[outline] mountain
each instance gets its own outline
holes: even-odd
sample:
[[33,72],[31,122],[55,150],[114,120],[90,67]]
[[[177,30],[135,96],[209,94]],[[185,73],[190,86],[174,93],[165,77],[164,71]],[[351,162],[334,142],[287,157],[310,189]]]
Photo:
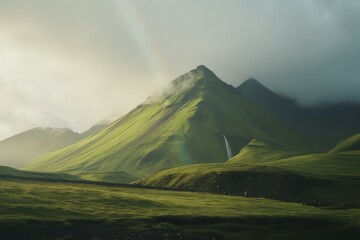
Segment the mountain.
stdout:
[[106,125],[102,124],[98,124],[81,134],[73,132],[71,129],[63,128],[35,128],[18,134],[4,140],[0,141],[0,164],[3,165],[18,168],[22,167],[33,159],[44,155],[58,149],[63,148],[83,139],[98,132],[103,129]]
[[285,123],[302,131],[305,130],[321,129],[322,127],[320,123],[316,122],[315,118],[310,111],[305,108],[300,107],[295,100],[275,93],[270,90],[253,78],[250,78],[237,87],[237,89],[242,96],[249,101],[254,103],[268,113],[273,115]]
[[257,105],[264,111],[277,118],[285,124],[296,129],[312,140],[315,145],[322,147],[318,150],[327,150],[334,146],[339,140],[350,135],[360,132],[360,105],[353,103],[329,104],[324,104],[317,106],[302,107],[295,100],[275,93],[270,90],[253,78],[250,78],[237,87],[238,92],[247,100]]
[[200,66],[195,69],[177,78],[166,88],[150,97],[143,103],[96,135],[30,162],[24,169],[37,171],[68,172],[75,174],[80,174],[92,172],[111,172],[122,171],[142,177],[170,168],[189,164],[211,162],[209,163],[223,162],[227,160],[227,154],[224,141],[225,136],[235,154],[253,139],[272,143],[290,151],[300,152],[309,151],[310,147],[306,140],[296,132],[239,95],[236,89],[220,80],[215,74],[204,66]]

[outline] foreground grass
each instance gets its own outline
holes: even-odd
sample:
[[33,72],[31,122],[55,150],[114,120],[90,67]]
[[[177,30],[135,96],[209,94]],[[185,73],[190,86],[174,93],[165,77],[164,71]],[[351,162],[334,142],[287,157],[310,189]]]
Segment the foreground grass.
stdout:
[[[113,236],[132,236],[132,239],[244,239],[253,239],[257,236],[261,239],[286,239],[290,237],[297,239],[296,232],[301,231],[319,239],[323,236],[329,239],[335,239],[341,235],[347,239],[358,236],[360,223],[359,209],[338,210],[319,208],[293,203],[289,203],[257,198],[248,198],[202,193],[179,192],[147,189],[99,186],[87,184],[55,183],[2,179],[0,183],[0,233],[7,238],[28,239],[36,239],[33,235],[41,239],[60,239],[64,237],[71,239],[92,239],[89,237],[98,237],[98,239],[117,239]],[[19,228],[24,229],[17,233]]]

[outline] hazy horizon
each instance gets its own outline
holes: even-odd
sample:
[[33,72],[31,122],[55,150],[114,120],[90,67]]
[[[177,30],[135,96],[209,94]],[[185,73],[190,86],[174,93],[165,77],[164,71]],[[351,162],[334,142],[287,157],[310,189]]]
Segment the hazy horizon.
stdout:
[[235,87],[252,76],[273,91],[292,97],[307,105],[321,102],[360,101],[360,71],[358,67],[360,62],[360,2],[355,1],[319,0],[292,1],[284,0],[262,1],[258,0],[234,1],[176,1],[118,1],[84,0],[51,2],[44,0],[21,1],[17,0],[0,0],[0,118],[0,140],[33,127],[68,127],[78,132],[84,131],[96,123],[111,116],[121,116],[145,100],[148,96],[174,79],[199,65],[204,65],[211,69],[219,78]]

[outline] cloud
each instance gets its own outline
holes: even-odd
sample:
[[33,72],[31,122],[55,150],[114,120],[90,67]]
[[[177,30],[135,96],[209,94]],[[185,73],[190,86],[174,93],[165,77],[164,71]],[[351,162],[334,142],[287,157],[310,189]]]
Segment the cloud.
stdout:
[[[152,78],[150,71],[139,49],[129,31],[129,27],[123,23],[123,17],[114,11],[114,2],[104,3],[100,1],[59,1],[55,2],[43,1],[0,1],[0,86],[11,85],[12,91],[0,91],[0,98],[4,99],[2,104],[8,106],[0,109],[1,116],[8,116],[0,118],[0,123],[3,130],[0,134],[0,139],[32,127],[41,126],[66,126],[78,131],[84,131],[92,125],[110,116],[120,116],[143,100],[148,94],[160,86]],[[58,123],[57,118],[66,120],[68,124]],[[18,114],[21,108],[28,114]],[[54,116],[54,118],[44,117],[45,115]]]
[[163,11],[156,11],[160,6],[153,3],[147,5],[143,10],[149,24],[156,38],[155,42],[161,42],[163,57],[171,60],[176,69],[186,69],[199,62],[208,66],[218,74],[222,79],[235,85],[248,77],[253,76],[275,91],[298,98],[303,104],[311,104],[321,101],[360,100],[360,96],[357,90],[360,86],[360,71],[358,67],[360,63],[360,31],[358,27],[360,23],[360,3],[356,1],[298,1],[275,0],[271,1],[207,1],[206,5],[203,1],[184,1],[175,5],[171,2],[167,4],[161,3]]
[[40,126],[67,126],[77,131],[82,131],[106,117],[115,113],[118,117],[145,100],[152,93],[180,75],[201,64],[206,65],[226,82],[237,85],[249,77],[254,77],[273,90],[298,98],[302,104],[311,104],[323,101],[330,102],[350,100],[360,101],[360,96],[357,91],[360,87],[360,28],[360,2],[349,0],[302,0],[274,0],[270,1],[250,0],[207,1],[193,0],[178,1],[144,0],[125,1],[111,0],[106,1],[98,0],[53,1],[41,0],[0,0],[0,97],[2,101],[0,111],[0,139],[31,127]]

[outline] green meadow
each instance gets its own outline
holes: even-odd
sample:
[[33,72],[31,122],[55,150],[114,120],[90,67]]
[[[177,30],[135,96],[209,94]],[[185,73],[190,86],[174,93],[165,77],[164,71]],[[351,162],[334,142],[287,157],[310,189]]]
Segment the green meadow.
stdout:
[[[251,198],[203,193],[157,190],[128,187],[102,186],[91,184],[77,183],[43,182],[26,180],[2,179],[0,183],[0,235],[2,239],[122,239],[125,235],[131,239],[256,239],[341,239],[355,239],[360,236],[360,208],[342,209],[322,208],[295,203],[283,202],[260,198]],[[15,231],[19,226],[23,226],[21,231]]]

